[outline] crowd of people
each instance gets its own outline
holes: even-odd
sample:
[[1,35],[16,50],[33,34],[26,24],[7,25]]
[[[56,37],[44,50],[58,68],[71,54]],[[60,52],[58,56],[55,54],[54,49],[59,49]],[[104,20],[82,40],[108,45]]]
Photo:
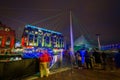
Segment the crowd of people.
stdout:
[[[75,57],[73,58],[75,58],[73,62],[75,62],[76,65],[77,63],[77,68],[80,69],[95,69],[106,70],[110,69],[108,70],[113,70],[119,68],[120,68],[120,49],[119,51],[115,53],[111,52],[110,54],[110,52],[108,53],[100,51],[95,51],[97,50],[91,51],[84,50],[83,52],[79,50],[80,51],[75,52],[75,56],[74,54]],[[40,67],[40,77],[46,76],[47,78],[49,74],[49,66],[48,66],[51,60],[51,56],[49,54],[47,50],[44,50],[40,53],[42,53],[39,58],[40,63],[39,67],[40,65],[39,69]],[[67,51],[63,52],[63,60],[65,61],[61,61],[64,63],[68,65],[72,63],[71,61],[73,61],[70,59],[73,59],[71,56],[70,51]]]
[[[83,53],[80,52],[82,51],[77,51],[75,54],[76,63],[78,67],[78,69],[84,69],[82,68],[91,69],[96,69],[109,70],[107,69],[113,70],[120,67],[120,50],[117,52],[116,53],[110,52],[109,53],[97,51],[95,50],[91,52],[92,51],[89,51],[85,50],[83,55]],[[82,60],[83,59],[85,60]]]

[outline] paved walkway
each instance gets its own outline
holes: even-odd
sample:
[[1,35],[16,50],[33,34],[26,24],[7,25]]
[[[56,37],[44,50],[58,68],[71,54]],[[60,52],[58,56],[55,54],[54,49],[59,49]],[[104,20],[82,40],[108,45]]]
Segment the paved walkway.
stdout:
[[49,77],[45,77],[41,78],[40,79],[39,74],[36,74],[32,76],[28,77],[24,79],[21,80],[120,80],[120,69],[111,70],[107,70],[95,69],[79,69],[75,68],[71,70],[70,68],[61,68],[63,69],[59,69],[52,72],[51,73]]
[[[51,75],[63,72],[64,71],[70,70],[72,68],[66,67],[65,68],[61,68],[57,69],[51,71],[50,74]],[[40,79],[39,74],[40,73],[37,73],[33,75],[25,78],[21,80],[37,80],[39,77]]]

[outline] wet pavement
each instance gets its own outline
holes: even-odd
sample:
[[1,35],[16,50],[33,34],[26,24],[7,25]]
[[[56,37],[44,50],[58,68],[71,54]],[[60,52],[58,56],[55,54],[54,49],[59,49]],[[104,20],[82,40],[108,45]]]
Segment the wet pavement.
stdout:
[[46,77],[40,78],[39,75],[39,73],[36,74],[27,78],[23,79],[24,80],[120,80],[120,69],[111,70],[107,70],[95,69],[82,69],[72,68],[74,69],[68,68],[64,68],[56,70],[52,72],[51,73],[48,77]]

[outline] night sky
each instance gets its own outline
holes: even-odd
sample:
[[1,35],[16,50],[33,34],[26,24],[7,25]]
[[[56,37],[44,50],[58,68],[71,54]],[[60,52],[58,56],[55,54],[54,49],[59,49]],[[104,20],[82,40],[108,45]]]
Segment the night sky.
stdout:
[[72,11],[73,23],[73,32],[74,40],[75,40],[82,35],[84,35],[88,37],[86,38],[92,42],[97,42],[95,33],[96,35],[97,33],[101,34],[100,37],[101,44],[120,43],[120,35],[119,37],[120,31],[120,4],[119,0],[1,0],[0,3],[0,21],[4,24],[10,27],[14,30],[16,31],[16,35],[17,39],[20,39],[22,35],[24,27],[26,24],[30,24],[48,29],[54,30],[60,32],[64,35],[68,43],[70,39],[69,24],[69,14],[70,10]]

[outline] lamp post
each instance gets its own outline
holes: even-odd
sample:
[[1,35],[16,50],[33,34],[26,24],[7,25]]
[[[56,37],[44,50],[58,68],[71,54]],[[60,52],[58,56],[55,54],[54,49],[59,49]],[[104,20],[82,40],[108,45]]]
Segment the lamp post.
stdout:
[[70,49],[71,61],[71,73],[73,73],[73,65],[74,53],[74,47],[73,34],[72,21],[72,15],[70,10],[70,36],[71,44]]
[[71,46],[71,52],[73,56],[74,52],[74,48],[73,50],[74,46],[73,48],[74,45],[73,40],[73,32],[72,23],[72,19],[71,10],[70,12],[70,34]]
[[98,47],[100,51],[101,50],[100,39],[100,34],[96,34],[98,43]]

